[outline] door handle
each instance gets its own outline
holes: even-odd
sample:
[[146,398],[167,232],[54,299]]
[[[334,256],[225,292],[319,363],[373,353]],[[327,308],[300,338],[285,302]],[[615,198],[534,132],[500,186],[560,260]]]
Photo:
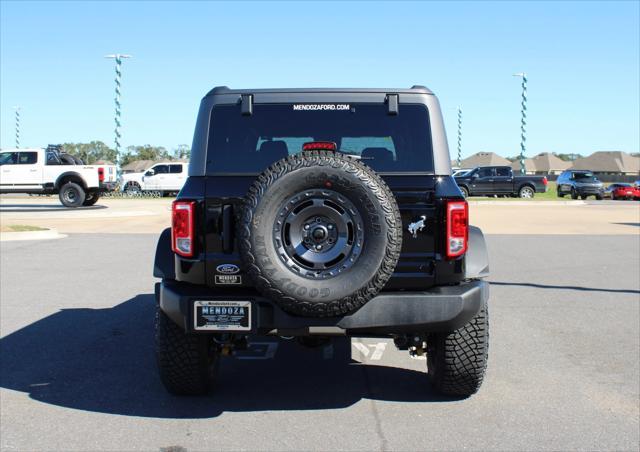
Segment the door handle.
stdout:
[[37,169],[31,169],[30,172],[37,172]]

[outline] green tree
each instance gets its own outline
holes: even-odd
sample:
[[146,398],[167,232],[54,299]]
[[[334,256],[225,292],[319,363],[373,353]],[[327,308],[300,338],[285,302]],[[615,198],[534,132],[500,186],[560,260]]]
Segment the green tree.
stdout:
[[146,144],[148,145],[134,146],[128,146],[125,155],[130,155],[132,159],[131,161],[138,160],[157,160],[170,159],[171,157],[166,148],[159,146],[153,146]]
[[189,146],[185,144],[180,144],[182,145],[178,145],[173,151],[173,154],[174,158],[179,159],[190,159],[191,151],[190,147]]
[[85,164],[92,164],[100,160],[114,162],[116,161],[116,151],[101,141],[92,141],[88,143],[64,143],[62,147],[64,151],[81,159]]
[[553,155],[564,161],[572,162],[581,157],[583,156],[581,154],[573,153],[558,153],[554,152]]

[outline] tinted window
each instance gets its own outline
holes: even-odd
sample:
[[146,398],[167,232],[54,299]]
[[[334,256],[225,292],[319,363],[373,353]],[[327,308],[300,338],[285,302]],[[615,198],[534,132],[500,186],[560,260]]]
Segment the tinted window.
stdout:
[[578,181],[591,181],[595,180],[595,176],[590,172],[578,172],[573,174],[573,178]]
[[489,177],[493,176],[493,169],[491,168],[480,168],[477,173],[480,179],[481,178]]
[[496,171],[496,175],[498,176],[507,177],[512,175],[512,172],[510,168],[497,168]]
[[[311,108],[302,108],[297,104],[255,104],[251,116],[242,116],[239,105],[220,105],[213,108],[207,159],[207,173],[259,173],[273,162],[289,155],[301,152],[303,143],[314,141],[328,141],[335,142],[339,151],[361,159],[377,171],[386,172],[433,172],[433,159],[431,145],[428,113],[425,105],[401,104],[398,115],[389,115],[385,104],[313,104]],[[316,109],[319,105],[325,108]]]
[[171,164],[173,165],[169,165],[170,173],[182,173],[183,171],[183,166],[181,165],[175,164]]
[[19,158],[18,163],[21,164],[35,164],[37,161],[37,152],[20,152],[19,154]]
[[18,153],[16,152],[7,152],[5,153],[1,153],[0,156],[0,165],[11,164],[16,164],[18,159]]
[[153,169],[155,174],[165,174],[169,173],[169,166],[167,165],[158,165],[152,168]]

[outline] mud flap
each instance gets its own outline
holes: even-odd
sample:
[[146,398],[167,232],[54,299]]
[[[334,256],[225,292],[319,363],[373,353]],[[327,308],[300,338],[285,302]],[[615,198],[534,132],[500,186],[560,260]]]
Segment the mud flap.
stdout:
[[159,278],[166,280],[175,280],[175,258],[171,248],[171,228],[166,228],[160,235],[156,249],[153,272],[153,276]]

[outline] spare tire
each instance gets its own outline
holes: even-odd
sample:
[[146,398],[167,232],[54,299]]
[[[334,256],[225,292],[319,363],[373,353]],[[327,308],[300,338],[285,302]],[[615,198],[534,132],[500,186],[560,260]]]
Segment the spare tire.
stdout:
[[260,292],[290,313],[312,317],[324,317],[341,315],[358,309],[378,293],[391,277],[399,258],[402,241],[402,224],[398,207],[392,192],[381,178],[370,168],[357,160],[335,152],[312,151],[288,157],[275,163],[262,173],[249,189],[238,225],[238,235],[244,267]]
[[69,154],[59,154],[59,158],[61,162],[65,165],[76,165],[76,162],[73,157]]

